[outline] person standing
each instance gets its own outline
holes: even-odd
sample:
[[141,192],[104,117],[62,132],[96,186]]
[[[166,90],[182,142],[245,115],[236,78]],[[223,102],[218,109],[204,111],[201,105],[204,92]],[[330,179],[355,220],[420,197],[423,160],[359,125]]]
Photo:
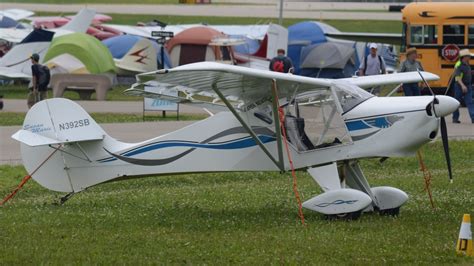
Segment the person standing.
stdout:
[[[417,61],[417,53],[416,48],[409,48],[406,52],[406,60],[401,63],[400,72],[410,72],[423,71],[423,66],[422,68],[421,62]],[[417,96],[421,95],[420,87],[419,87],[418,83],[404,83],[402,87],[404,92],[405,96]]]
[[[370,43],[369,47],[370,51],[369,55],[365,56],[359,68],[358,73],[359,76],[369,76],[373,75],[386,74],[386,65],[384,61],[383,57],[377,54],[378,47],[376,43]],[[375,87],[371,89],[371,92],[377,95],[380,93],[380,87]]]
[[[472,84],[472,74],[471,69],[469,64],[470,58],[470,52],[468,49],[464,49],[459,52],[459,57],[460,59],[458,63],[456,63],[454,73],[455,80],[454,85],[454,95],[456,99],[460,102],[464,99],[465,104],[468,110],[472,123],[474,123],[474,106],[472,98],[473,93]],[[453,123],[460,123],[459,117],[460,117],[459,109],[453,113]]]
[[45,66],[40,65],[39,62],[40,56],[36,53],[31,55],[30,59],[32,64],[31,68],[32,72],[32,88],[31,88],[27,98],[27,103],[29,109],[36,103],[47,98],[47,87],[49,83],[49,69]]
[[283,49],[278,49],[277,52],[277,56],[272,59],[268,68],[272,71],[276,72],[289,73],[293,73],[293,64],[290,58],[286,56],[285,55],[285,50]]

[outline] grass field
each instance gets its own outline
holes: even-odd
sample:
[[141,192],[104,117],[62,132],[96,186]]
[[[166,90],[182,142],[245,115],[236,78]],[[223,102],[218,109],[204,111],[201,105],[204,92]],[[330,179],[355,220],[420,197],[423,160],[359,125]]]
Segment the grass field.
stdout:
[[[424,150],[427,165],[433,173],[432,188],[437,209],[433,210],[423,189],[423,179],[415,158],[390,159],[381,165],[377,160],[365,160],[362,164],[372,186],[389,185],[405,190],[410,196],[399,217],[383,217],[376,214],[364,214],[358,221],[326,221],[323,216],[305,210],[307,227],[301,226],[297,217],[297,209],[288,175],[273,173],[249,173],[203,174],[154,177],[104,184],[77,195],[63,206],[53,205],[61,195],[47,190],[32,181],[9,203],[1,209],[0,252],[1,264],[135,264],[301,264],[459,264],[472,265],[474,260],[455,255],[455,246],[463,213],[473,212],[474,168],[472,157],[474,150],[474,142],[456,142],[451,142],[455,182],[449,185],[440,141],[429,145]],[[26,173],[21,166],[0,166],[0,195],[6,195]],[[303,199],[308,199],[321,191],[306,173],[299,172],[299,189]]]

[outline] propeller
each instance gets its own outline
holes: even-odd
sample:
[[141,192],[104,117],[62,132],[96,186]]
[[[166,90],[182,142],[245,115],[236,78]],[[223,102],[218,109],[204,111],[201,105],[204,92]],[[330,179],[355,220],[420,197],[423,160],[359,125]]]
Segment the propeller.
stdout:
[[[423,82],[433,96],[433,100],[431,104],[434,114],[440,118],[440,130],[443,146],[445,156],[447,165],[450,183],[453,183],[452,171],[451,160],[449,149],[449,143],[448,138],[447,127],[446,123],[445,116],[451,113],[452,106],[450,106],[450,100],[443,98],[449,96],[440,96],[444,99],[438,99],[431,88],[427,82],[424,78],[421,72],[417,68],[417,71],[421,78]],[[436,107],[437,103],[439,111],[437,113]],[[447,106],[442,106],[441,103],[442,103]]]
[[450,155],[449,150],[449,145],[447,129],[445,117],[441,117],[440,122],[440,126],[441,134],[443,145],[445,156],[447,164],[449,177],[450,183],[453,183],[452,171]]

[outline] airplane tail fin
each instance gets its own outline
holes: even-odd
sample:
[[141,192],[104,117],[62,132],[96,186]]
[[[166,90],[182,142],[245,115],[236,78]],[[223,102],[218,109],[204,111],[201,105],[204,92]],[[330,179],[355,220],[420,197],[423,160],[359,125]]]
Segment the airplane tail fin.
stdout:
[[157,51],[155,47],[151,41],[147,39],[143,38],[138,41],[132,47],[123,58],[116,60],[116,64],[118,69],[126,72],[143,73],[154,71],[157,69]]
[[70,177],[69,168],[78,167],[85,171],[96,156],[102,156],[105,152],[103,148],[106,141],[112,146],[119,142],[110,138],[100,126],[94,121],[90,115],[75,102],[62,98],[53,98],[36,103],[26,115],[22,129],[15,133],[11,138],[21,142],[21,152],[23,163],[28,173],[32,173],[38,166],[43,165],[34,174],[32,178],[43,186],[54,191],[69,192],[79,191],[85,188],[77,185]]
[[91,24],[93,20],[96,13],[96,11],[91,9],[85,8],[84,8],[79,11],[77,15],[76,15],[66,24],[60,29],[65,30],[76,32],[85,33]]

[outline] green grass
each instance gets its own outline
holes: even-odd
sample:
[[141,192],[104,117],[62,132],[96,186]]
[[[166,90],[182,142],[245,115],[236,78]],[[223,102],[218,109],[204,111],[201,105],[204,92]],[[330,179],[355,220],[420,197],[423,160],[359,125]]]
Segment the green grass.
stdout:
[[[138,22],[147,22],[156,19],[171,24],[187,24],[204,23],[214,25],[227,25],[229,24],[236,25],[278,23],[278,18],[262,18],[240,17],[217,17],[211,16],[207,17],[199,16],[186,16],[164,15],[152,15],[116,14],[109,14],[114,19],[109,23],[117,24],[134,25]],[[335,27],[341,31],[354,32],[369,32],[392,33],[400,33],[402,29],[402,23],[397,21],[376,21],[354,20],[321,20],[324,22]],[[283,19],[283,26],[287,27],[299,22],[306,21],[312,19]],[[70,13],[46,12],[37,12],[37,16],[40,16],[73,15]]]
[[[99,123],[121,123],[138,122],[142,122],[143,118],[142,114],[118,113],[91,113],[92,118]],[[25,117],[25,113],[4,112],[0,112],[0,126],[11,126],[22,125]],[[162,115],[152,114],[147,113],[145,117],[145,121],[176,121],[177,119],[175,112],[172,115],[168,114],[164,118]],[[181,121],[188,121],[199,120],[203,119],[207,117],[206,115],[194,114],[180,114],[179,119]]]
[[[100,185],[75,196],[63,206],[53,205],[62,194],[49,191],[30,180],[13,200],[0,209],[0,262],[5,265],[26,264],[246,264],[254,265],[271,264],[427,264],[473,264],[474,260],[455,255],[455,246],[463,214],[474,210],[474,191],[473,166],[474,141],[453,142],[451,144],[455,182],[449,185],[440,141],[425,147],[426,163],[433,173],[432,188],[437,209],[433,210],[423,189],[423,179],[415,158],[390,159],[381,165],[375,160],[364,160],[362,164],[372,186],[387,185],[397,187],[407,192],[411,196],[398,217],[383,217],[376,214],[365,214],[357,221],[327,221],[321,215],[305,210],[307,227],[302,227],[297,217],[297,209],[287,174],[254,172],[250,173],[204,174],[167,176],[138,179]],[[0,194],[5,195],[26,175],[22,166],[1,166],[0,171]],[[298,172],[299,191],[305,200],[321,192],[307,174]]]

